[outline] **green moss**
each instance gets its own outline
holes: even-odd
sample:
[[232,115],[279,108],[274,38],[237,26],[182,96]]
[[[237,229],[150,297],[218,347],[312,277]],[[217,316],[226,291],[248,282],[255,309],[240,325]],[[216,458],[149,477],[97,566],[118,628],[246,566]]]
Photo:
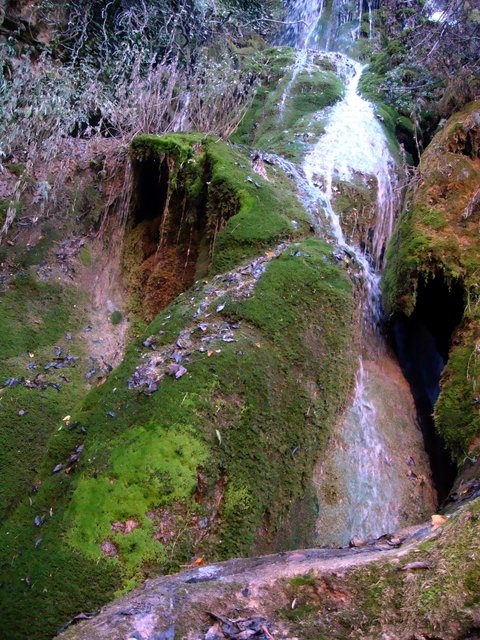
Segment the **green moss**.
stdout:
[[[318,124],[310,122],[312,114],[332,105],[344,96],[344,87],[341,81],[335,74],[335,66],[332,61],[316,56],[314,67],[292,78],[293,69],[285,70],[282,78],[274,77],[265,79],[258,91],[252,106],[246,115],[233,139],[240,142],[254,145],[259,148],[280,153],[290,159],[297,159],[305,154],[307,134],[314,134]],[[288,135],[284,134],[288,129]]]
[[[227,299],[224,315],[242,322],[234,343],[221,343],[221,352],[211,357],[197,352],[191,355],[187,374],[178,381],[167,376],[150,398],[129,388],[127,383],[143,352],[140,341],[132,343],[123,362],[101,387],[92,389],[79,408],[67,410],[88,432],[54,430],[41,474],[41,491],[22,503],[3,525],[0,546],[0,560],[5,583],[17,585],[0,603],[5,638],[49,638],[55,629],[79,610],[89,610],[111,596],[115,590],[128,588],[151,571],[170,571],[195,553],[211,559],[230,557],[233,553],[248,554],[261,525],[267,522],[271,536],[282,524],[293,502],[303,495],[305,486],[337,415],[348,398],[352,386],[351,355],[353,303],[350,283],[339,269],[327,244],[314,239],[299,244],[300,256],[290,255],[290,249],[270,263],[252,297],[241,302]],[[153,322],[146,335],[163,330],[158,347],[176,340],[180,330],[191,323],[192,312],[204,295],[201,290],[181,297]],[[154,539],[158,524],[147,513],[170,509],[173,537],[162,542]],[[50,475],[55,464],[66,461],[79,444],[85,445],[79,472]],[[141,524],[129,534],[112,532],[112,521],[124,522],[128,518]],[[99,546],[105,537],[118,546],[118,556],[105,559]],[[193,518],[213,518],[209,530],[201,530],[203,542],[199,545]],[[47,520],[40,533],[32,521],[36,513],[47,513]],[[34,574],[35,588],[23,588],[22,576]],[[222,499],[216,517],[214,504],[219,495]],[[39,534],[44,541],[38,550],[34,544]],[[320,394],[309,393],[312,387],[322,389]],[[52,589],[52,567],[57,587]]]
[[122,314],[119,310],[114,310],[116,311],[113,311],[110,317],[110,320],[113,325],[117,325],[121,323],[123,319],[123,315]]
[[[82,298],[75,289],[54,284],[41,283],[31,278],[18,278],[11,289],[3,295],[0,305],[0,386],[6,379],[19,378],[32,380],[40,373],[45,383],[60,385],[58,389],[49,386],[42,390],[26,388],[23,384],[0,390],[0,469],[2,477],[0,488],[0,512],[4,518],[28,493],[41,465],[48,440],[59,426],[58,422],[66,415],[85,393],[83,383],[86,364],[82,359],[61,370],[54,369],[44,370],[43,366],[55,359],[54,347],[60,345],[72,355],[80,359],[83,354],[82,345],[77,341],[71,344],[65,341],[64,335],[67,330],[74,331],[83,320]],[[36,369],[32,370],[26,367],[36,363]],[[59,376],[63,374],[69,382]]]
[[[269,182],[252,172],[246,163],[246,158],[226,145],[210,141],[206,148],[206,153],[211,169],[211,179],[208,191],[207,213],[218,211],[218,204],[226,201],[232,204],[224,229],[217,236],[213,250],[211,271],[215,273],[229,270],[241,261],[254,256],[264,249],[284,240],[307,234],[309,223],[307,216],[297,199],[294,185],[280,178]],[[298,222],[300,228],[296,231],[291,223],[292,218]]]
[[[296,622],[301,621],[310,616],[318,610],[313,604],[307,604],[294,607],[293,609],[290,607],[284,610],[283,615],[285,619],[291,621]],[[313,636],[315,639],[319,636]],[[311,638],[313,637],[309,636]]]
[[[187,213],[183,225],[204,225],[211,273],[216,273],[229,270],[243,260],[255,256],[262,250],[286,239],[305,236],[309,229],[309,218],[298,201],[295,185],[282,174],[276,176],[272,172],[269,182],[255,173],[247,156],[224,142],[195,135],[171,135],[158,137],[152,136],[141,136],[132,142],[132,157],[136,167],[141,166],[142,158],[163,156],[169,159],[171,166],[168,188],[172,202],[181,201]],[[145,285],[145,276],[142,265],[146,257],[144,239],[149,227],[149,221],[142,221],[127,232],[124,255],[124,266],[132,297],[131,304],[134,314],[142,308],[142,292]],[[296,220],[298,227],[292,225],[292,219]],[[174,233],[182,233],[182,228]]]
[[73,288],[67,288],[55,283],[41,282],[29,276],[18,276],[11,287],[2,297],[0,307],[0,358],[6,358],[35,351],[39,348],[54,344],[59,339],[68,327],[71,316],[75,314],[76,294]]
[[313,574],[308,574],[301,576],[296,576],[290,580],[290,586],[295,587],[310,586],[315,585],[315,578]]
[[[147,514],[150,510],[182,500],[190,500],[196,486],[196,471],[207,458],[206,447],[179,425],[171,425],[169,432],[152,422],[142,427],[134,428],[124,436],[115,440],[110,453],[111,465],[109,475],[98,477],[87,475],[80,480],[67,512],[67,517],[72,522],[68,537],[70,543],[96,561],[102,557],[101,542],[110,538],[117,546],[128,578],[144,564],[166,560],[166,547],[159,541],[154,539],[154,524]],[[112,535],[112,523],[131,519],[138,523],[138,528],[129,534],[117,533]]]
[[92,266],[92,256],[90,247],[89,247],[85,245],[81,248],[79,256],[81,262],[84,267],[88,268]]
[[383,281],[384,298],[388,312],[410,315],[415,310],[418,285],[433,278],[442,279],[446,284],[463,288],[467,301],[462,324],[457,330],[442,379],[440,396],[435,407],[435,423],[456,460],[461,463],[468,453],[470,446],[480,434],[480,417],[477,405],[477,389],[480,378],[480,370],[477,363],[477,346],[480,335],[478,305],[479,293],[478,273],[480,268],[478,249],[478,230],[473,211],[469,213],[468,207],[477,193],[480,174],[474,161],[463,151],[468,150],[467,132],[475,136],[477,105],[468,105],[463,111],[455,115],[435,137],[422,156],[419,171],[419,179],[407,195],[405,208],[394,232],[387,251],[387,266]]
[[441,393],[435,408],[435,424],[445,439],[446,444],[456,460],[461,463],[468,452],[470,445],[480,433],[480,414],[476,405],[476,386],[480,376],[480,356],[472,327],[470,327],[466,337],[462,340],[462,344],[454,346],[450,351],[448,365],[443,375]]
[[301,72],[296,78],[286,105],[285,114],[281,122],[283,128],[289,129],[302,118],[333,104],[342,98],[344,94],[344,87],[342,82],[332,71],[314,72]]
[[194,156],[192,146],[196,143],[201,143],[205,137],[200,134],[166,134],[162,136],[148,135],[146,134],[135,137],[132,142],[130,148],[131,158],[135,161],[141,162],[150,157],[157,157],[160,155],[172,157],[178,164],[182,164]]

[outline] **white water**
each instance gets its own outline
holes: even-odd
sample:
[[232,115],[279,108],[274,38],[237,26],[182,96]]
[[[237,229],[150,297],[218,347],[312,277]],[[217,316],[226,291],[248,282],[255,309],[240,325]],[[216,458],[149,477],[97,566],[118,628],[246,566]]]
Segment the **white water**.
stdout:
[[[392,232],[397,206],[397,166],[390,152],[386,136],[372,105],[358,94],[358,86],[364,67],[358,62],[343,56],[347,77],[345,97],[330,110],[325,132],[304,159],[302,177],[299,170],[286,166],[297,180],[309,210],[316,212],[318,228],[322,228],[322,212],[329,219],[330,235],[339,248],[354,257],[362,272],[364,287],[363,311],[365,320],[362,354],[358,366],[354,399],[346,417],[341,437],[346,447],[343,458],[348,460],[348,478],[345,483],[349,513],[343,537],[366,539],[394,531],[399,521],[399,507],[395,500],[391,469],[385,463],[390,457],[382,431],[384,425],[369,394],[368,368],[364,366],[364,361],[375,357],[367,345],[373,342],[379,350],[384,350],[383,340],[376,330],[381,314],[380,275],[371,267],[381,268],[385,246]],[[293,77],[284,95],[280,109],[284,108],[288,95],[303,64],[307,64],[308,48],[329,50],[342,15],[338,10],[346,4],[343,0],[322,1],[296,0],[290,8],[289,19],[302,21],[288,32],[288,41],[299,49]],[[369,256],[346,240],[339,216],[334,207],[334,191],[338,182],[367,185],[376,180],[376,220]],[[358,0],[358,27],[352,30],[352,38],[357,38],[362,18],[362,0]],[[372,6],[369,2],[370,36],[373,31]]]
[[[353,40],[357,39],[360,35],[363,11],[363,0],[297,0],[289,4],[288,17],[291,24],[287,30],[285,37],[285,42],[299,49],[305,49],[309,48],[327,51],[334,50],[336,41],[341,35],[342,27],[349,24],[353,25],[350,32]],[[372,37],[374,25],[372,12],[375,0],[368,0],[369,37]]]
[[385,243],[392,233],[395,215],[396,164],[390,153],[384,132],[372,105],[358,95],[358,86],[364,66],[352,60],[353,73],[347,85],[345,98],[333,108],[325,133],[305,160],[304,169],[307,179],[312,186],[320,190],[326,202],[336,240],[340,246],[346,246],[357,254],[359,259],[363,259],[363,254],[346,243],[339,217],[334,211],[331,205],[333,193],[332,188],[335,180],[352,183],[363,176],[375,176],[377,183],[377,222],[374,232],[372,256],[376,264],[380,264]]

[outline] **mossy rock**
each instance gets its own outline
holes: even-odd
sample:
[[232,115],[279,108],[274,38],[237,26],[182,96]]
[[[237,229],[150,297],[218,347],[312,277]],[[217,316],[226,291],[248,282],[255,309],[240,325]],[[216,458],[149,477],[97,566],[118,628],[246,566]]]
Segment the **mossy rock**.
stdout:
[[[30,490],[42,462],[48,440],[59,426],[58,422],[75,403],[85,394],[84,383],[85,364],[81,359],[64,369],[58,370],[50,366],[47,371],[43,366],[55,360],[54,348],[59,346],[77,358],[83,357],[83,345],[77,340],[70,345],[65,339],[65,332],[77,329],[84,318],[83,309],[84,298],[76,289],[53,283],[40,282],[31,277],[17,277],[8,291],[0,297],[0,387],[9,379],[21,378],[22,384],[0,389],[0,472],[2,479],[0,490],[0,514],[4,517],[12,512]],[[44,389],[25,387],[22,381],[35,379],[39,374],[46,384]],[[68,384],[60,375],[68,376]]]
[[[227,143],[195,134],[194,135],[141,136],[133,140],[131,148],[135,187],[132,209],[124,243],[123,268],[130,292],[130,308],[134,315],[149,321],[181,292],[193,284],[194,280],[212,274],[228,270],[240,262],[283,240],[304,237],[309,233],[310,222],[296,195],[296,186],[282,172],[271,169],[262,176],[255,173],[249,157]],[[153,183],[157,185],[150,195],[146,185]]]
[[344,96],[344,86],[342,80],[338,77],[335,63],[330,59],[316,55],[307,70],[297,73],[294,67],[283,68],[283,75],[264,78],[251,107],[247,112],[233,139],[268,151],[279,153],[292,160],[299,159],[307,150],[307,142],[311,143],[313,138],[321,133],[312,119],[312,115],[334,104]]
[[[208,288],[208,283],[178,297],[128,349],[124,361],[101,387],[93,389],[77,408],[73,397],[62,396],[45,429],[41,452],[26,482],[39,481],[39,491],[23,498],[28,490],[24,482],[1,530],[0,561],[7,589],[1,596],[3,631],[5,638],[46,638],[79,610],[93,610],[118,591],[126,591],[146,576],[175,569],[196,554],[214,559],[250,553],[261,530],[266,537],[277,535],[295,502],[302,499],[314,464],[325,443],[333,423],[349,397],[353,381],[351,362],[353,303],[352,286],[325,243],[311,238],[285,251],[268,265],[251,298],[225,300],[224,319],[241,324],[234,343],[221,343],[221,352],[211,358],[203,352],[191,354],[187,375],[178,380],[167,377],[151,397],[128,387],[129,378],[142,360],[142,342],[149,334],[159,334],[158,349],[178,339],[178,333],[192,322],[192,314]],[[225,223],[216,233],[208,262],[211,275],[276,248],[279,243],[310,235],[309,221],[296,199],[294,187],[282,173],[268,167],[267,179],[254,173],[249,158],[228,144],[200,136],[145,137],[137,139],[132,146],[132,160],[138,165],[167,162],[169,171],[166,187],[174,202],[193,203],[184,212],[202,215],[207,234],[220,209]],[[38,335],[47,347],[66,329],[70,315],[61,316],[59,304],[42,290],[42,314],[49,318],[49,333]],[[30,332],[36,329],[26,324],[11,346],[11,356],[31,348]],[[142,227],[150,223],[136,218],[140,209],[133,209],[126,240],[138,233],[137,251],[142,252]],[[64,465],[81,446],[81,467],[52,473],[59,463]],[[78,426],[68,431],[61,420],[68,412]],[[16,328],[5,325],[7,348]],[[35,526],[35,515],[41,516],[41,527]]]
[[442,390],[435,408],[435,423],[457,462],[461,463],[480,434],[480,414],[478,408],[477,394],[480,372],[477,353],[480,336],[480,318],[478,306],[480,291],[478,276],[480,269],[478,222],[480,214],[480,168],[478,163],[480,132],[480,103],[476,101],[451,118],[433,140],[422,156],[418,176],[407,195],[405,208],[391,240],[387,254],[387,266],[383,282],[384,298],[388,312],[411,315],[416,308],[418,288],[421,284],[437,278],[449,287],[463,289],[464,318],[455,335],[448,362],[442,378]]
[[[456,638],[460,629],[466,632],[466,637],[471,637],[469,631],[475,633],[479,602],[480,564],[475,549],[480,527],[480,506],[477,500],[452,517],[444,527],[439,537],[421,544],[409,554],[390,562],[381,560],[325,576],[309,573],[284,582],[280,589],[274,587],[272,599],[279,603],[276,615],[288,625],[291,633],[303,640],[350,637],[352,628],[359,637],[378,638],[387,635],[397,638],[411,638],[416,632],[426,637]],[[409,571],[398,570],[412,563],[424,562],[425,570]]]

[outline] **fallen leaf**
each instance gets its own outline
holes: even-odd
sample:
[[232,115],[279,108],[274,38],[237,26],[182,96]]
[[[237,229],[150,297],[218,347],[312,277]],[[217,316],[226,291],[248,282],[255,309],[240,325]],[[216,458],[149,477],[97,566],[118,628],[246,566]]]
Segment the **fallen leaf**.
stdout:
[[201,557],[198,558],[197,557],[193,563],[192,562],[193,566],[201,566],[205,565],[205,560]]
[[437,528],[447,522],[448,518],[442,515],[434,514],[436,515],[432,515],[431,519],[433,528]]

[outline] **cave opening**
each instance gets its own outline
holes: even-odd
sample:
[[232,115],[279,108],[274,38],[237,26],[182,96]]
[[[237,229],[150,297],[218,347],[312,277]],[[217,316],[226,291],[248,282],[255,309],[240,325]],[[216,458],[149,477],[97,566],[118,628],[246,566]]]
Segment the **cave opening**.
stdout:
[[420,279],[417,290],[415,310],[410,317],[400,314],[395,315],[391,322],[391,338],[401,367],[406,378],[410,385],[416,406],[418,419],[423,435],[426,450],[429,455],[433,479],[440,503],[446,499],[453,485],[457,469],[445,445],[443,438],[434,428],[433,411],[440,392],[440,381],[442,372],[448,360],[449,351],[453,334],[462,320],[464,308],[464,289],[461,281],[447,282],[440,272],[433,277]]
[[207,186],[193,197],[188,187],[189,176],[166,158],[150,157],[133,163],[133,196],[129,222],[131,238],[128,242],[135,247],[136,253],[129,262],[128,268],[136,274],[135,286],[141,298],[142,312],[146,320],[151,320],[181,293],[189,288],[196,280],[205,276],[209,265],[209,248],[207,236],[207,216],[206,212]]
[[145,220],[151,220],[160,219],[164,213],[167,200],[169,180],[169,168],[166,161],[157,157],[145,160],[134,164],[134,192],[133,221],[135,225]]

